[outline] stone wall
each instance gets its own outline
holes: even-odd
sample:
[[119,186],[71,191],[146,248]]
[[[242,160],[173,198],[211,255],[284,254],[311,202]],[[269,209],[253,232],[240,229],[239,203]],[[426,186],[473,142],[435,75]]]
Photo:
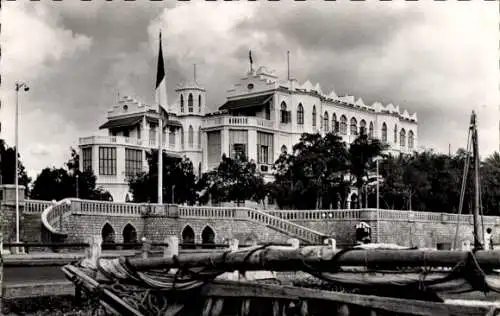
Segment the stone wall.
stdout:
[[[355,225],[362,221],[372,226],[372,242],[393,243],[403,246],[426,248],[433,248],[447,244],[454,244],[457,226],[458,215],[454,214],[405,211],[365,209],[367,210],[322,210],[300,211],[271,211],[271,214],[309,228],[323,232],[335,238],[339,246],[355,244]],[[459,244],[466,240],[473,241],[473,223],[471,215],[461,215],[460,220],[457,240]],[[486,216],[483,218],[484,228],[492,227],[494,244],[500,243],[500,217]]]
[[66,229],[70,233],[68,236],[67,241],[72,242],[84,242],[88,237],[96,235],[101,235],[103,227],[107,223],[109,223],[113,229],[115,234],[114,242],[123,243],[123,231],[126,225],[129,224],[135,228],[138,238],[142,237],[144,233],[144,226],[145,222],[143,218],[139,216],[126,216],[87,214],[72,214],[65,224],[68,225]]
[[234,238],[238,239],[241,244],[246,244],[252,241],[285,243],[290,237],[290,236],[260,224],[240,219],[189,219],[179,219],[179,237],[182,242],[182,230],[189,225],[194,230],[195,236],[195,243],[202,243],[202,232],[207,226],[215,232],[215,243],[222,243],[230,239]]
[[[202,243],[202,233],[205,228],[213,231],[216,243],[222,243],[231,238],[238,238],[242,244],[257,240],[261,242],[284,242],[292,236],[286,234],[287,229],[295,229],[289,223],[300,225],[301,229],[311,229],[336,239],[340,248],[355,244],[355,225],[362,221],[368,223],[372,228],[372,242],[393,243],[405,246],[414,246],[432,249],[440,244],[451,244],[454,240],[459,215],[453,214],[387,210],[364,209],[352,210],[317,210],[269,211],[265,214],[259,213],[258,217],[249,217],[249,209],[239,208],[192,207],[168,205],[155,205],[72,200],[70,213],[64,215],[64,230],[69,233],[67,241],[80,242],[93,235],[100,235],[105,224],[110,224],[115,233],[115,242],[123,242],[123,229],[130,224],[135,230],[139,239],[144,236],[151,240],[161,241],[168,236],[174,234],[182,241],[182,232],[188,225],[193,229],[196,243]],[[22,217],[21,227],[25,232],[23,239],[27,241],[35,241],[44,240],[41,231],[39,202],[33,201],[25,204],[30,208],[33,204],[33,210],[28,209]],[[12,202],[2,201],[2,208],[4,231],[13,233],[15,238],[15,206]],[[460,215],[459,243],[465,240],[472,241],[472,215]],[[494,242],[498,244],[500,240],[500,217],[484,216],[484,228],[489,227],[493,229]],[[279,217],[281,222],[262,220]]]
[[40,242],[45,241],[42,235],[42,230],[43,230],[41,218],[41,214],[27,214],[23,214],[23,219],[22,223],[23,229],[22,241],[27,242]]
[[[1,217],[0,226],[4,241],[15,242],[16,240],[16,190],[15,186],[6,184],[7,185],[0,185],[0,189],[1,195],[0,203]],[[19,209],[20,231],[20,240],[23,235],[23,225],[24,193],[24,186],[19,186]]]

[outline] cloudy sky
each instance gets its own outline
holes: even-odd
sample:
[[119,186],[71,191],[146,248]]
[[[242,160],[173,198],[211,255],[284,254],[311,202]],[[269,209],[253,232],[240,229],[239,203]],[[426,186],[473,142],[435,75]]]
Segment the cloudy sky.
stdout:
[[198,81],[208,89],[208,101],[212,110],[223,103],[225,92],[248,68],[248,49],[252,50],[255,64],[272,67],[283,77],[286,73],[286,51],[291,50],[292,76],[301,81],[319,82],[324,92],[336,91],[339,95],[352,94],[370,103],[380,101],[385,104],[391,102],[418,114],[420,125],[420,145],[447,153],[449,143],[453,151],[466,145],[467,127],[470,111],[476,109],[479,114],[481,152],[485,155],[499,149],[499,11],[497,1],[445,2],[424,1],[412,2],[353,2],[343,1],[329,2],[310,0],[298,3],[287,0],[279,2],[209,2],[194,0],[189,3],[172,1],[156,2],[146,1],[38,2],[18,1],[2,3],[1,65],[2,133],[10,145],[14,145],[14,81],[21,80],[28,82],[31,90],[21,96],[20,123],[20,152],[32,178],[45,166],[61,166],[68,158],[70,146],[76,146],[79,137],[95,134],[118,93],[151,102],[153,98],[158,30],[163,29],[166,64],[170,97],[178,83],[192,78],[193,63],[197,64]]

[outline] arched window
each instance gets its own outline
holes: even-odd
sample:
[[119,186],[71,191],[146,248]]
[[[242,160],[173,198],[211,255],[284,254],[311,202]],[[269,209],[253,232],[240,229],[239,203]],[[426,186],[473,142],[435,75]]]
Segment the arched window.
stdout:
[[385,122],[382,125],[381,137],[381,141],[383,142],[387,142],[387,126]]
[[350,121],[350,135],[356,135],[358,134],[357,125],[357,121],[353,116]]
[[372,138],[373,140],[374,128],[373,122],[370,122],[369,127],[369,131],[368,136],[371,140]]
[[360,122],[360,128],[359,130],[361,135],[366,135],[367,133],[366,126],[366,122],[363,118]]
[[312,112],[312,126],[315,127],[317,126],[317,117],[316,108],[314,104]]
[[332,116],[332,126],[331,128],[332,132],[337,133],[339,128],[338,125],[337,118],[335,113],[333,113]]
[[180,135],[181,149],[185,148],[184,147],[184,132],[183,127],[180,127]]
[[410,149],[414,148],[414,134],[412,130],[411,129],[408,133],[408,146]]
[[347,120],[346,116],[342,115],[340,119],[340,134],[345,135],[347,135]]
[[[138,243],[137,232],[134,226],[129,223],[124,228],[122,234],[123,238],[123,242],[127,244]],[[130,249],[135,248],[131,245],[125,247],[126,249]]]
[[201,113],[202,101],[201,95],[202,94],[198,95],[198,103],[199,113]]
[[406,145],[406,132],[404,128],[402,128],[400,132],[400,145],[401,147],[405,147]]
[[324,112],[323,121],[323,127],[325,132],[328,133],[329,131],[329,115],[327,111]]
[[191,226],[187,225],[183,230],[181,234],[182,238],[183,248],[194,248],[195,239],[195,235],[194,231]]
[[169,145],[173,147],[175,147],[176,142],[175,139],[175,128],[174,130],[173,128],[169,130]]
[[190,93],[188,97],[188,112],[192,113],[193,111],[193,95]]
[[190,124],[188,131],[188,143],[190,148],[192,148],[194,143],[194,131],[192,126]]
[[302,103],[299,103],[297,110],[297,124],[299,125],[303,125],[304,123],[304,111]]
[[181,113],[184,113],[184,99],[182,93],[180,96],[180,109]]
[[280,114],[281,112],[280,119],[280,123],[289,123],[290,121],[289,113],[287,110],[287,106],[285,102],[284,101],[281,103],[280,110]]
[[397,123],[394,127],[394,134],[393,136],[394,140],[393,138],[394,143],[398,144],[397,143],[397,138],[398,130]]
[[[101,231],[102,241],[103,244],[111,244],[115,243],[115,231],[112,226],[108,223],[106,223],[103,227]],[[103,249],[111,249],[115,248],[111,245],[107,245],[109,246],[103,246]]]
[[202,244],[204,244],[203,248],[213,248],[213,246],[211,245],[215,244],[215,234],[211,227],[207,226],[203,229],[202,234]]
[[201,148],[202,146],[202,133],[201,129],[199,129],[198,134],[198,148]]

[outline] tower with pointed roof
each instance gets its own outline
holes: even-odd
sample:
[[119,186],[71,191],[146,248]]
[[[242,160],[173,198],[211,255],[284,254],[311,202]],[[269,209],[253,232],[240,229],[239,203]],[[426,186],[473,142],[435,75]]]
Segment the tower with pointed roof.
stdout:
[[194,66],[194,75],[192,80],[179,85],[176,90],[177,104],[174,111],[182,125],[179,134],[181,151],[185,156],[189,157],[192,162],[196,174],[201,173],[202,151],[202,126],[204,117],[206,113],[206,91],[203,87],[199,85],[196,79],[196,66]]

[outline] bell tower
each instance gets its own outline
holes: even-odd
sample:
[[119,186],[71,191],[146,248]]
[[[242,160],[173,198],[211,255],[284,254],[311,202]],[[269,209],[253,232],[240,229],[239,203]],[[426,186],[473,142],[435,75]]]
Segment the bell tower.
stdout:
[[193,67],[193,79],[178,86],[176,90],[177,105],[175,111],[179,120],[182,125],[179,132],[181,154],[187,156],[192,162],[196,175],[200,169],[202,160],[203,126],[203,122],[206,111],[206,90],[198,84],[196,76],[196,64]]
[[206,90],[198,84],[196,76],[196,63],[193,67],[193,80],[182,84],[178,86],[176,90],[177,96],[177,105],[176,113],[181,116],[183,115],[187,115],[204,116],[206,112]]

